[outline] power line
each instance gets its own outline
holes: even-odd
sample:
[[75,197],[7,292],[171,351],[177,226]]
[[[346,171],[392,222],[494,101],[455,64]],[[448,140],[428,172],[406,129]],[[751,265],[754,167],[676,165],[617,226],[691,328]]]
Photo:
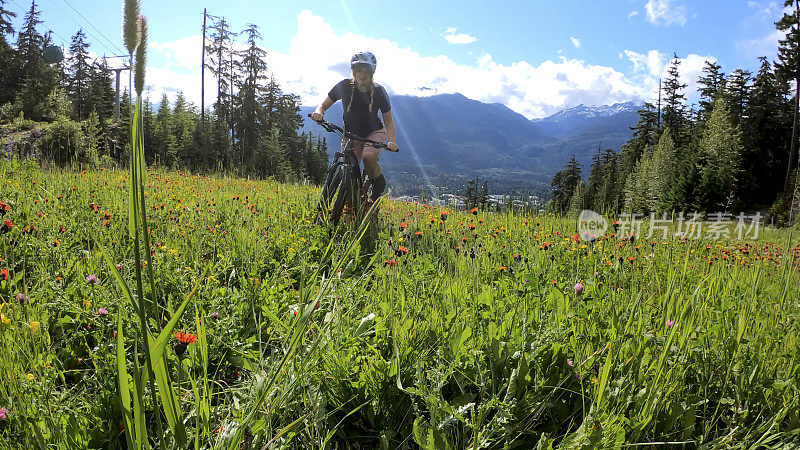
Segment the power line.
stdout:
[[[20,10],[21,20],[25,21],[24,20],[24,16],[28,13],[28,10],[24,7],[19,4],[16,0],[11,0]],[[60,39],[62,43],[62,46],[67,46],[70,41],[66,39],[57,33],[53,30],[49,28],[48,27],[48,32],[52,33]]]
[[106,36],[90,21],[84,16],[71,4],[66,0],[62,0],[73,10],[82,18],[94,29],[108,42],[121,54],[126,53],[114,43]]
[[[76,20],[73,16],[69,14],[61,7],[53,1],[52,2],[53,6],[57,7],[62,13],[76,24],[80,28],[84,28],[84,26]],[[87,35],[91,36],[94,39],[102,46],[107,50],[112,53],[116,53],[116,51],[111,49],[98,39],[97,36],[92,33],[88,30],[86,30]]]

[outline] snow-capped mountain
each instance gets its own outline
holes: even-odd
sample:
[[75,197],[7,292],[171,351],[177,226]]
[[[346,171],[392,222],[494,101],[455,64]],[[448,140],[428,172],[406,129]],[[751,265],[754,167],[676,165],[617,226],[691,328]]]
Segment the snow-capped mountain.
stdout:
[[599,128],[617,129],[621,123],[628,124],[635,123],[638,118],[637,112],[643,105],[635,100],[611,105],[591,106],[580,105],[560,111],[546,118],[533,120],[540,131],[553,137],[558,138],[568,137],[588,128]]
[[[589,107],[581,105],[562,111],[544,119],[530,120],[502,105],[484,103],[469,99],[460,94],[441,94],[432,97],[395,96],[391,98],[393,114],[398,132],[397,138],[402,152],[381,156],[381,163],[396,190],[404,185],[419,185],[421,175],[428,182],[440,185],[449,184],[461,190],[466,179],[473,179],[477,176],[488,180],[496,191],[506,193],[515,192],[519,188],[530,188],[538,186],[548,192],[551,177],[574,155],[588,171],[592,156],[600,146],[616,150],[631,137],[630,127],[637,123],[639,106],[634,101],[607,106]],[[329,136],[305,116],[314,108],[304,107],[301,112],[305,121],[304,131],[335,140],[335,136]],[[325,116],[334,123],[341,123],[341,107],[338,101]],[[333,150],[336,144],[329,144],[329,150]]]

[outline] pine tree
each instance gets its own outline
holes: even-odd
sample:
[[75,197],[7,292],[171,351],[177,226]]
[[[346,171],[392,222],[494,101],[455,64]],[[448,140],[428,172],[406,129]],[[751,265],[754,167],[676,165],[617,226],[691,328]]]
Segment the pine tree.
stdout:
[[675,150],[674,145],[670,133],[666,129],[655,148],[649,163],[651,171],[647,182],[650,195],[649,211],[654,212],[659,212],[668,210],[672,206],[668,195],[669,189],[674,181],[673,173],[675,168]]
[[211,16],[214,20],[211,26],[210,42],[206,46],[206,52],[208,53],[210,62],[208,67],[213,76],[217,77],[217,99],[214,105],[216,117],[226,122],[230,121],[230,112],[231,102],[229,89],[231,84],[230,76],[231,72],[231,58],[233,51],[232,45],[235,34],[230,31],[228,22],[222,17],[217,17]]
[[732,124],[727,106],[719,99],[715,104],[705,132],[700,142],[700,159],[698,164],[700,179],[697,202],[698,210],[709,212],[728,211],[739,172],[739,162],[741,151],[741,139],[740,131]]
[[25,117],[35,120],[41,120],[48,116],[50,110],[48,98],[59,83],[57,69],[46,64],[42,58],[42,51],[48,40],[37,31],[37,26],[43,22],[39,18],[40,13],[36,8],[35,0],[24,19],[23,28],[18,35],[17,48],[20,63],[19,72],[14,75],[19,78],[21,85],[17,92],[15,103],[18,109],[22,111]]
[[39,24],[44,23],[39,19],[40,13],[36,8],[35,0],[33,1],[30,10],[25,16],[22,30],[18,33],[17,50],[21,67],[21,72],[18,76],[23,79],[32,77],[40,70],[44,63],[41,58],[41,53],[44,47],[45,37],[38,32],[37,28]]
[[177,142],[173,131],[172,118],[172,114],[170,109],[169,100],[166,94],[163,94],[160,104],[156,113],[156,117],[153,134],[154,132],[153,140],[156,145],[154,152],[157,156],[156,159],[158,163],[166,167],[171,167],[177,163]]
[[90,88],[91,80],[94,75],[92,72],[92,66],[89,60],[88,49],[89,45],[85,40],[86,36],[81,28],[73,37],[70,47],[70,56],[66,74],[67,84],[67,93],[73,103],[76,119],[83,120],[94,110],[93,99]]
[[478,205],[477,180],[469,179],[466,184],[464,194],[465,200],[465,204],[467,209],[471,209],[477,207]]
[[678,67],[679,68],[681,61],[676,54],[670,64],[666,80],[664,81],[663,92],[662,124],[664,128],[670,128],[673,140],[678,146],[685,141],[688,133],[687,126],[688,122],[685,101],[685,97],[684,90],[687,85],[680,82]]
[[7,10],[5,7],[6,0],[0,0],[0,45],[4,45],[9,46],[4,36],[14,33],[13,25],[11,22],[12,18],[16,17],[16,14],[11,11]]
[[599,189],[594,195],[595,201],[593,209],[600,212],[614,212],[618,211],[618,195],[616,186],[620,183],[617,181],[618,175],[618,166],[619,156],[611,149],[606,149],[600,163],[604,166],[603,175]]
[[18,88],[18,81],[14,75],[14,69],[17,65],[16,56],[16,52],[11,46],[6,39],[6,35],[14,35],[14,30],[11,20],[17,15],[5,8],[5,0],[0,0],[0,86],[4,87],[0,91],[0,105],[14,101],[14,94]]
[[578,217],[581,211],[585,209],[586,197],[586,191],[584,182],[581,178],[577,184],[571,196],[568,208],[567,209],[567,215],[571,217]]
[[648,149],[642,156],[637,164],[635,169],[627,176],[624,191],[624,211],[631,213],[641,213],[643,214],[651,212],[651,206],[653,203],[653,194],[650,181],[652,177],[652,150]]
[[777,70],[777,74],[785,80],[794,80],[796,89],[793,110],[793,124],[791,135],[790,148],[783,191],[788,193],[790,188],[791,174],[794,169],[797,158],[798,147],[797,143],[799,122],[798,115],[798,109],[800,109],[800,0],[785,0],[784,7],[791,7],[791,13],[784,13],[782,17],[775,25],[777,30],[785,32],[787,36],[779,41],[778,52],[778,60],[775,65]]
[[267,64],[265,51],[259,47],[258,42],[261,38],[257,25],[250,24],[243,32],[246,36],[248,48],[242,54],[242,60],[238,64],[238,68],[241,73],[238,96],[238,110],[236,116],[236,135],[238,142],[239,158],[242,166],[240,170],[248,171],[253,168],[255,163],[253,153],[261,140],[263,125],[263,109],[258,100],[263,90],[261,83],[266,77]]
[[195,159],[195,148],[193,144],[193,137],[197,120],[194,119],[195,114],[193,105],[187,101],[183,93],[179,90],[173,110],[171,123],[173,135],[177,144],[176,148],[178,161],[181,166],[189,168],[194,167]]
[[703,74],[698,80],[698,92],[700,96],[698,103],[700,108],[698,112],[698,120],[704,122],[708,119],[714,102],[718,93],[725,85],[725,77],[720,65],[710,61],[706,61],[702,70]]
[[784,178],[775,174],[781,174],[786,168],[789,158],[789,142],[792,124],[792,103],[785,101],[789,91],[787,83],[776,75],[773,64],[762,56],[760,68],[753,81],[742,134],[743,146],[740,185],[740,198],[745,205],[763,206],[771,204],[784,186]]
[[565,212],[569,207],[572,196],[581,179],[581,164],[577,161],[574,154],[566,164],[564,169],[555,174],[551,183],[552,192],[551,209],[560,212]]
[[315,142],[313,139],[313,135],[309,134],[308,138],[309,142],[308,154],[307,156],[308,166],[307,170],[309,179],[312,183],[321,184],[324,182],[327,171],[328,160],[327,149],[324,139],[317,138]]
[[619,159],[618,170],[619,176],[614,184],[615,199],[612,203],[619,205],[625,205],[625,196],[626,180],[636,169],[636,167],[644,152],[652,148],[658,141],[661,132],[658,123],[658,114],[654,105],[650,103],[645,103],[642,109],[638,111],[639,119],[638,123],[632,128],[632,138],[625,144],[622,147]]
[[745,114],[747,109],[747,103],[750,96],[750,91],[751,72],[740,69],[736,69],[731,74],[724,85],[723,93],[722,97],[725,101],[727,109],[730,111],[732,124],[735,126],[741,126],[745,118]]
[[112,120],[114,115],[114,107],[116,94],[112,84],[112,80],[107,63],[104,59],[97,63],[91,73],[91,77],[89,89],[90,95],[93,99],[94,107],[101,125],[101,128],[105,129],[106,123]]
[[489,195],[488,182],[489,181],[485,180],[484,181],[478,194],[478,202],[483,210],[486,210],[488,206]]
[[599,190],[604,178],[606,166],[603,164],[602,159],[604,154],[601,150],[601,146],[599,144],[598,147],[597,152],[593,155],[587,185],[585,191],[585,204],[594,207]]

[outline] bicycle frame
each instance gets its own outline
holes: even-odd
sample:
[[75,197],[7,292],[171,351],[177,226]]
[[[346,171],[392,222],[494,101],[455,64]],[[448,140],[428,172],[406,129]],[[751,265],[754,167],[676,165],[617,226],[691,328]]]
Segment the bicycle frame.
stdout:
[[330,210],[332,222],[336,225],[343,209],[347,203],[353,208],[369,201],[369,191],[372,181],[361,168],[360,160],[355,155],[354,147],[356,142],[365,142],[377,147],[393,151],[384,143],[364,138],[353,134],[327,121],[318,122],[326,131],[336,133],[341,137],[347,139],[344,150],[337,151],[334,155],[334,159],[328,170],[323,188],[322,197],[318,206],[319,211],[328,210],[332,200],[335,200]]

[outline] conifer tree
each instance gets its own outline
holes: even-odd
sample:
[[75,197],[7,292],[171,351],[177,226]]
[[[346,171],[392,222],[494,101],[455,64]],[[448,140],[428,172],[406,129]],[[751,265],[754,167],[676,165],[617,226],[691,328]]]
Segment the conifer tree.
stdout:
[[581,165],[573,155],[566,164],[564,169],[555,174],[551,183],[552,192],[551,209],[564,212],[568,210],[573,194],[578,185],[581,180]]
[[571,196],[569,205],[567,209],[567,215],[571,217],[577,217],[581,211],[585,209],[586,197],[586,189],[584,181],[581,178],[578,182]]
[[739,130],[735,127],[730,119],[729,112],[723,100],[719,100],[715,103],[713,111],[699,145],[699,159],[698,166],[700,182],[698,188],[697,206],[699,210],[711,213],[729,210],[732,196],[739,173],[739,162],[741,151],[741,139]]
[[195,128],[198,122],[195,117],[194,105],[187,101],[183,93],[179,90],[172,113],[171,128],[177,145],[176,152],[180,165],[184,167],[191,167],[198,162],[195,158],[195,148],[193,139]]
[[668,194],[670,186],[675,182],[673,174],[675,167],[675,151],[674,144],[671,137],[671,133],[665,130],[653,152],[650,162],[650,171],[647,182],[650,195],[649,211],[654,212],[659,212],[668,210],[672,206]]
[[113,120],[116,93],[112,85],[112,81],[107,62],[103,59],[97,63],[91,73],[90,88],[90,95],[93,100],[95,110],[97,113],[101,128],[105,129],[107,126],[107,122]]
[[721,66],[715,62],[706,60],[702,71],[703,75],[698,80],[698,91],[700,98],[698,102],[699,106],[698,117],[699,121],[704,122],[707,120],[718,92],[725,86],[725,77],[721,70]]
[[89,60],[88,50],[89,44],[85,41],[86,37],[82,29],[79,29],[77,33],[73,36],[70,48],[70,56],[66,74],[67,86],[67,94],[72,101],[75,115],[78,120],[83,120],[94,110],[93,99],[90,86],[93,75],[91,62]]
[[775,65],[779,76],[786,80],[793,80],[795,85],[795,94],[793,110],[793,123],[791,134],[790,146],[783,191],[789,192],[792,172],[798,158],[798,147],[797,143],[800,124],[798,113],[800,106],[800,0],[784,0],[784,8],[791,7],[790,12],[784,13],[782,17],[775,25],[778,30],[786,33],[785,38],[779,40],[778,53],[778,60]]
[[[239,83],[238,100],[238,110],[236,116],[236,135],[238,143],[240,170],[248,171],[254,167],[253,151],[257,148],[261,140],[263,125],[263,109],[259,101],[263,88],[262,82],[266,77],[267,64],[266,59],[266,52],[258,46],[258,42],[261,38],[257,25],[250,24],[243,32],[246,37],[248,47],[242,54],[242,60],[237,64],[242,77]],[[276,154],[277,150],[269,154]],[[272,130],[268,129],[271,135]]]
[[166,167],[170,167],[176,164],[177,160],[177,142],[173,131],[172,120],[172,114],[170,108],[169,100],[166,94],[163,94],[160,104],[156,113],[156,118],[153,131],[154,135],[153,140],[156,145],[154,152],[157,157],[158,163]]
[[611,149],[606,149],[600,162],[604,167],[602,180],[598,192],[594,195],[595,201],[593,209],[599,212],[614,212],[618,211],[618,200],[617,187],[619,174],[618,169],[618,164],[619,156]]
[[626,201],[625,192],[627,181],[627,177],[635,171],[637,165],[643,154],[657,143],[660,135],[660,130],[658,122],[658,114],[654,105],[650,103],[645,103],[643,107],[638,111],[639,119],[638,123],[632,128],[632,137],[627,143],[623,145],[620,153],[618,170],[620,175],[614,184],[614,190],[616,199],[612,202],[619,205],[624,205]]
[[624,192],[624,211],[631,213],[641,213],[643,214],[651,212],[651,206],[654,202],[652,189],[650,181],[653,175],[652,170],[652,150],[648,149],[642,155],[633,172],[627,175]]
[[228,22],[222,17],[215,17],[211,16],[215,19],[211,26],[210,42],[206,47],[206,51],[209,55],[210,62],[208,67],[213,76],[217,77],[217,99],[214,105],[216,117],[227,122],[229,119],[231,103],[230,92],[231,55],[233,51],[232,45],[235,34],[230,31]]
[[736,69],[731,74],[724,85],[722,98],[724,98],[727,107],[731,115],[731,121],[734,126],[741,126],[743,122],[747,108],[747,103],[750,96],[749,89],[750,91],[751,72],[740,69]]
[[46,64],[42,57],[42,52],[47,41],[45,37],[37,31],[37,26],[43,22],[39,19],[40,13],[34,1],[24,19],[23,27],[18,36],[17,47],[18,59],[20,66],[17,75],[21,83],[16,96],[16,102],[18,109],[22,111],[25,117],[35,120],[43,120],[51,109],[48,99],[53,91],[58,85],[58,70]]
[[792,102],[786,102],[785,98],[789,96],[787,83],[776,75],[773,64],[762,56],[760,68],[753,80],[742,135],[743,147],[740,183],[740,199],[745,205],[764,206],[772,203],[784,186],[784,178],[775,174],[782,174],[787,165],[789,157],[789,144],[792,122]]
[[7,103],[13,102],[15,93],[18,86],[18,81],[14,75],[14,69],[17,65],[16,56],[16,52],[9,43],[6,38],[7,34],[13,36],[14,32],[13,26],[11,20],[17,15],[5,8],[6,0],[0,0],[0,86],[4,86],[0,91],[0,105]]
[[673,140],[678,146],[686,141],[686,137],[688,133],[687,126],[688,121],[686,108],[684,91],[687,85],[680,82],[679,68],[681,61],[676,54],[670,64],[667,75],[663,85],[662,124],[664,128],[670,128]]

